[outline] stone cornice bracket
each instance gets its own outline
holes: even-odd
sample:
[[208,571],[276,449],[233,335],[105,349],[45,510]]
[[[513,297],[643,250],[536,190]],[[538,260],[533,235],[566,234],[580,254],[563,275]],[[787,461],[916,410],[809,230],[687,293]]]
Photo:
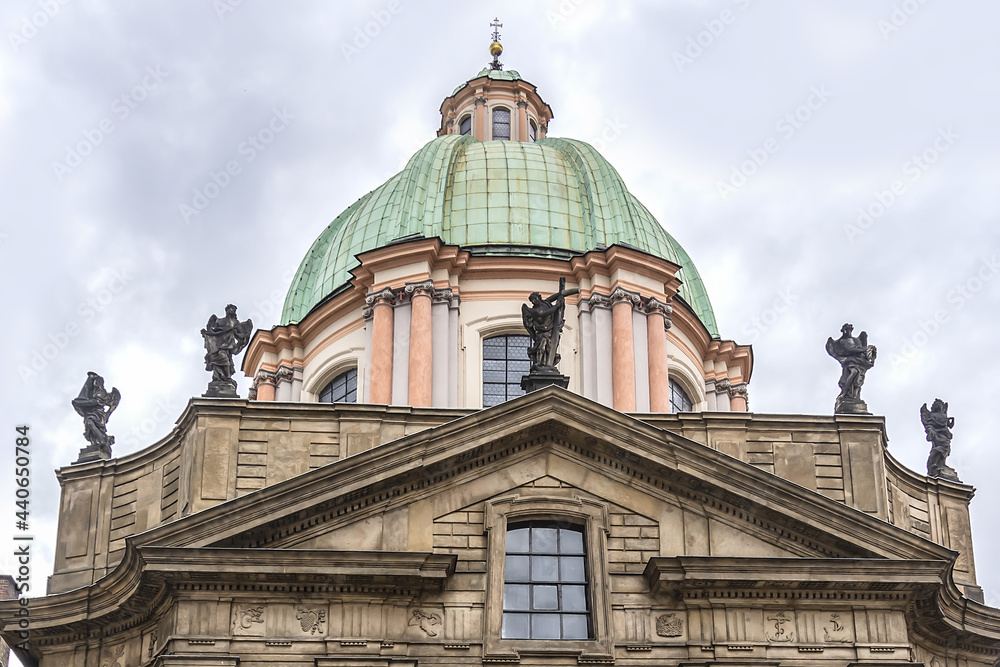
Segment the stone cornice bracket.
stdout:
[[618,303],[627,301],[630,302],[632,308],[635,309],[641,305],[642,301],[641,296],[637,293],[619,287],[614,289],[609,297],[612,305],[617,305]]
[[476,106],[483,105],[485,105],[487,101],[485,96],[478,96],[474,98],[474,102]]

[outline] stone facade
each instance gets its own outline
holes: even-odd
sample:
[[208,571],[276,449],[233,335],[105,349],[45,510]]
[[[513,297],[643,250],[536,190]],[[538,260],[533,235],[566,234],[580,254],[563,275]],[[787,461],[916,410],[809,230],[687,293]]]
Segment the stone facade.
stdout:
[[[993,666],[1000,657],[1000,612],[978,603],[967,511],[972,488],[905,472],[885,451],[884,425],[879,417],[817,417],[731,413],[629,416],[555,387],[480,411],[192,399],[172,434],[143,453],[60,470],[64,496],[57,562],[48,597],[33,601],[30,657],[43,667],[248,665],[252,666],[522,663],[527,664],[773,664]],[[581,532],[585,541],[589,638],[585,640],[503,639],[505,550],[509,527],[529,521],[559,522]],[[0,603],[3,635],[11,639],[16,605]]]

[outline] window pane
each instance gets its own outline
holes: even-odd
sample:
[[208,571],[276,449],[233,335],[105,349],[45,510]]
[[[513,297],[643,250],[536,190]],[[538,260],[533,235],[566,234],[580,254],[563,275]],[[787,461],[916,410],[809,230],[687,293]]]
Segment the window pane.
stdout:
[[529,528],[520,528],[507,531],[506,553],[527,553],[529,550],[528,543]]
[[563,630],[562,639],[585,639],[589,638],[587,615],[562,615]]
[[527,357],[528,337],[523,335],[512,335],[491,337],[483,340],[483,406],[490,407],[525,393],[520,386],[521,377],[530,371],[530,362]]
[[554,528],[536,527],[532,529],[532,553],[558,553],[557,544],[558,529]]
[[553,585],[536,585],[531,587],[533,592],[532,610],[559,610],[558,587]]
[[347,402],[357,402],[357,396],[356,392],[357,386],[357,369],[352,368],[338,375],[325,386],[319,393],[319,401],[324,403]]
[[561,609],[564,611],[587,611],[586,586],[563,585],[562,588],[562,605]]
[[471,134],[471,116],[467,116],[460,121],[460,134],[465,135]]
[[674,380],[669,380],[670,393],[671,411],[675,413],[691,411],[693,407],[692,401],[679,383]]
[[560,639],[560,616],[556,614],[535,614],[531,616],[531,639]]
[[550,581],[554,582],[559,580],[558,571],[558,558],[550,556],[531,556],[531,581]]
[[577,530],[565,529],[560,529],[560,553],[565,554],[583,554],[583,533]]
[[530,586],[519,584],[505,584],[504,589],[504,610],[529,610],[530,606],[529,593]]
[[513,639],[526,639],[530,638],[530,614],[524,614],[504,613],[502,625],[502,638]]
[[561,580],[568,582],[585,582],[585,578],[584,557],[561,557]]
[[493,129],[492,136],[493,140],[510,140],[510,113],[509,109],[497,108],[493,110]]
[[529,570],[529,557],[525,556],[507,556],[505,560],[505,581],[530,581]]

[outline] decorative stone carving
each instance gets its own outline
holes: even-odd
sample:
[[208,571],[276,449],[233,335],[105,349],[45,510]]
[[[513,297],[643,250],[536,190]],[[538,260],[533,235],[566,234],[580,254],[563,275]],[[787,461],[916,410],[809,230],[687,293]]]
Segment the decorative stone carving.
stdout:
[[831,613],[829,622],[823,627],[824,641],[832,643],[840,643],[849,642],[851,638],[849,627],[845,625],[841,621],[841,615],[838,613]]
[[518,108],[525,108],[525,109],[529,106],[527,101],[523,99],[519,99],[516,104]]
[[233,626],[234,634],[246,634],[246,631],[252,629],[255,624],[263,624],[264,607],[261,605],[254,606],[236,605],[234,611]]
[[278,368],[275,374],[275,380],[277,383],[286,382],[292,382],[294,375],[294,370],[291,368],[286,366],[282,366]]
[[253,378],[252,385],[248,393],[249,400],[256,400],[258,395],[258,388],[261,383],[268,383],[273,385],[277,385],[277,377],[275,372],[263,370],[257,372]]
[[158,632],[155,628],[149,633],[148,655],[148,659],[152,659],[153,657],[158,639]]
[[485,105],[487,101],[486,97],[482,96],[478,96],[474,98],[474,103],[476,106]]
[[616,287],[612,292],[609,297],[613,305],[623,301],[627,301],[630,302],[633,308],[641,305],[642,300],[640,295],[620,287]]
[[644,304],[645,311],[649,314],[662,314],[664,318],[664,328],[669,330],[672,326],[672,304],[661,302],[651,296]]
[[104,378],[91,370],[78,397],[72,400],[72,405],[76,411],[84,420],[84,436],[90,445],[81,449],[76,464],[111,458],[111,446],[115,441],[113,436],[108,435],[106,425],[108,420],[120,401],[120,393],[115,387],[109,392],[104,388]]
[[793,619],[789,617],[787,612],[781,611],[767,616],[767,620],[773,622],[774,630],[765,630],[765,637],[769,642],[782,643],[792,642],[794,639],[794,631],[792,630],[794,624],[786,628],[786,624],[791,624]]
[[411,298],[416,295],[425,294],[429,296],[433,299],[435,292],[434,284],[431,280],[421,282],[404,284],[403,292],[407,297]]
[[676,613],[666,613],[656,617],[656,631],[658,636],[663,637],[678,637],[683,635],[683,619],[679,617]]
[[105,667],[121,667],[120,660],[124,654],[125,649],[125,645],[123,644],[113,648],[108,648],[106,652],[107,654],[106,662],[103,663]]
[[929,411],[925,402],[920,410],[921,420],[925,430],[926,438],[932,445],[927,464],[927,475],[957,482],[961,481],[954,469],[946,465],[946,458],[951,452],[951,445],[952,437],[951,429],[954,425],[954,418],[947,415],[948,404],[940,399],[935,399]]
[[862,331],[858,338],[853,337],[853,324],[846,323],[842,326],[840,339],[827,338],[826,351],[842,365],[842,373],[838,384],[841,390],[835,404],[835,414],[869,414],[867,406],[860,398],[860,391],[865,379],[865,374],[875,363],[877,352],[876,347],[868,344],[867,332]]
[[426,634],[432,638],[438,635],[437,627],[442,624],[442,618],[440,614],[434,613],[429,613],[418,609],[413,609],[407,626],[417,626]]
[[323,624],[326,619],[326,610],[321,608],[303,607],[296,607],[296,619],[299,620],[302,631],[313,635],[318,633],[323,635]]
[[384,303],[390,305],[394,305],[397,300],[397,295],[395,291],[387,287],[382,290],[370,294],[365,297],[365,301],[367,306],[371,307],[378,304]]
[[236,315],[237,307],[232,304],[227,304],[224,318],[219,318],[213,314],[201,332],[206,350],[205,361],[205,368],[214,374],[204,397],[238,398],[236,381],[232,379],[236,369],[232,358],[241,352],[249,341],[254,326],[250,319],[240,323]]

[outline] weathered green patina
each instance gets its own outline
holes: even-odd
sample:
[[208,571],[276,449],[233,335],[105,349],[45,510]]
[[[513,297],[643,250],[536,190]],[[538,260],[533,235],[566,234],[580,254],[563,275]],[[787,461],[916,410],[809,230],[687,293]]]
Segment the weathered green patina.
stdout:
[[282,312],[282,324],[297,323],[315,306],[350,280],[349,270],[359,265],[355,256],[407,236],[439,237],[446,243],[462,246],[475,254],[566,258],[616,244],[628,245],[680,265],[681,295],[713,337],[719,337],[714,314],[702,281],[690,257],[625,186],[617,172],[592,146],[577,140],[549,138],[534,142],[496,141],[481,142],[468,135],[444,135],[429,142],[410,159],[404,170],[353,204],[330,224],[312,245],[294,277]]

